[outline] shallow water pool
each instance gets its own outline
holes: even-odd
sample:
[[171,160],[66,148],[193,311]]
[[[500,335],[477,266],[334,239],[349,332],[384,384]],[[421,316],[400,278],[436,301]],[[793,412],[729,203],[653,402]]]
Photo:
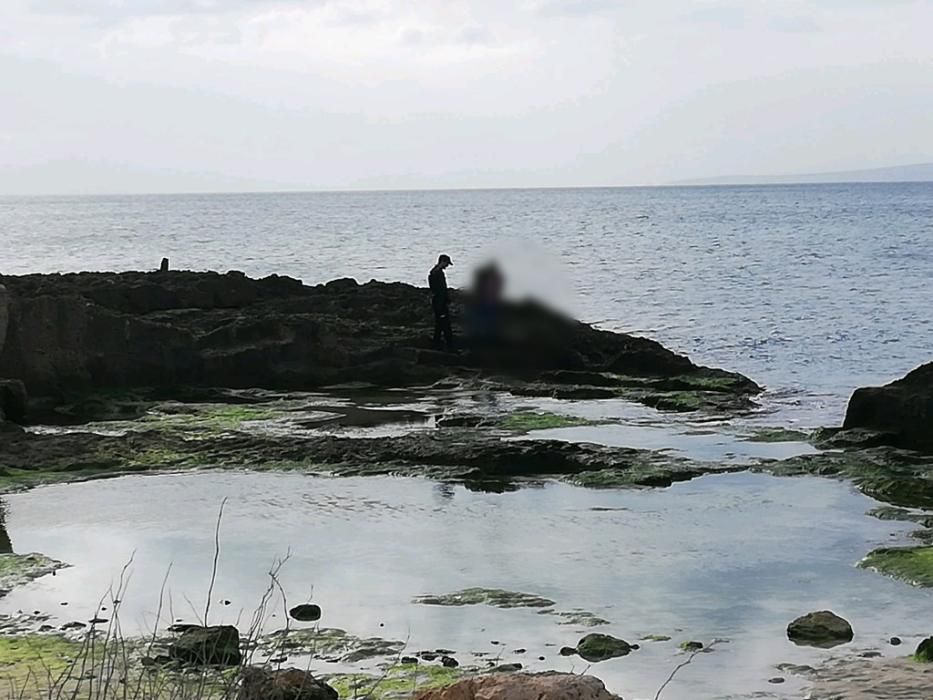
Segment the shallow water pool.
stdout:
[[[794,696],[800,684],[774,667],[783,662],[814,664],[827,655],[884,647],[889,636],[919,637],[933,609],[933,595],[853,566],[871,548],[903,538],[911,526],[867,517],[875,502],[840,482],[816,478],[781,478],[745,473],[704,477],[663,490],[593,490],[549,482],[498,494],[471,491],[463,487],[410,478],[325,478],[292,473],[202,472],[122,478],[48,487],[6,497],[7,527],[16,552],[40,551],[74,566],[16,591],[0,601],[0,613],[41,610],[61,622],[89,619],[132,557],[120,620],[126,633],[149,632],[156,623],[160,586],[169,573],[161,627],[175,620],[193,621],[202,612],[209,582],[218,507],[228,498],[220,530],[221,549],[210,622],[247,622],[269,582],[266,573],[276,558],[291,554],[279,577],[292,605],[311,600],[323,606],[322,625],[406,642],[408,652],[447,647],[463,665],[482,664],[489,658],[522,663],[529,669],[583,670],[589,666],[578,658],[559,657],[558,650],[592,631],[607,632],[642,645],[629,656],[593,665],[589,670],[626,698],[651,698],[675,665],[687,658],[676,648],[681,641],[725,639],[681,671],[662,696],[668,700],[731,697]],[[470,587],[486,587],[533,594],[553,600],[552,612],[586,610],[611,622],[591,629],[534,608],[452,607],[413,604],[416,595],[447,593]],[[853,622],[855,643],[829,652],[795,647],[785,639],[784,626],[797,615],[828,607]],[[668,642],[638,641],[646,635],[670,635]],[[767,683],[777,675],[788,678],[781,686]]]

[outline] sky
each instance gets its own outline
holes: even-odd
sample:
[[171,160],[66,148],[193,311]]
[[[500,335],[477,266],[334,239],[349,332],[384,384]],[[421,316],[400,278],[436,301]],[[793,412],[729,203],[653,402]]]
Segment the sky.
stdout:
[[933,161],[933,0],[0,0],[0,194],[637,185],[734,174],[758,175],[837,171]]

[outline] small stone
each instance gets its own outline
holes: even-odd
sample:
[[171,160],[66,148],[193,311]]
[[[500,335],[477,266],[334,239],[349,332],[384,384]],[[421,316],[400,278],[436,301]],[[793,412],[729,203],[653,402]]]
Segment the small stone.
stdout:
[[860,654],[860,657],[865,658],[877,658],[882,656],[881,652],[872,650],[871,651],[867,651]]
[[229,606],[231,603],[231,601],[226,599],[222,601],[222,604],[225,606]]
[[519,648],[514,650],[513,653],[518,654],[525,654],[527,650],[523,648]]
[[773,677],[768,680],[769,683],[774,684],[781,684],[785,682],[785,679],[782,677]]
[[894,646],[898,646],[902,644],[902,640],[899,637],[895,636],[889,640],[890,645]]
[[545,661],[546,659],[546,657],[544,656],[539,656],[538,659],[540,661]]
[[444,667],[449,668],[455,668],[459,666],[459,662],[452,657],[448,656],[441,656],[441,663]]
[[108,619],[105,618],[95,617],[89,621],[89,624],[95,625],[99,624],[103,624],[108,622]]
[[696,641],[686,641],[680,644],[681,649],[686,652],[693,652],[702,650],[704,647],[703,643]]
[[429,662],[433,661],[437,659],[437,655],[431,652],[422,652],[420,655],[423,660]]
[[576,655],[577,651],[576,649],[571,647],[565,646],[558,651],[561,656],[567,657]]
[[403,656],[400,660],[401,665],[414,665],[418,664],[418,659],[414,657],[408,656]]
[[280,664],[285,663],[288,659],[288,657],[283,655],[275,658],[271,658],[270,657],[269,662],[273,664]]
[[313,622],[320,619],[322,613],[321,609],[318,605],[310,604],[305,604],[294,607],[289,610],[289,615],[294,619],[301,622]]

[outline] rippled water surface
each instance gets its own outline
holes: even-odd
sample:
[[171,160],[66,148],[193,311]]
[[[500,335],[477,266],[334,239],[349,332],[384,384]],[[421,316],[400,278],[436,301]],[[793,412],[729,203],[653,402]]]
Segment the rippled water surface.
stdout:
[[132,557],[129,588],[123,598],[122,624],[127,632],[152,629],[162,581],[171,563],[164,618],[192,620],[202,608],[210,575],[215,520],[220,499],[229,497],[221,531],[221,555],[214,595],[215,621],[247,620],[267,584],[265,573],[277,555],[291,554],[280,578],[291,602],[313,599],[325,610],[322,624],[344,628],[355,634],[407,641],[409,650],[449,647],[463,664],[480,662],[472,653],[484,652],[534,668],[582,669],[585,664],[556,654],[591,629],[559,623],[561,618],[531,609],[503,610],[485,606],[435,607],[411,603],[418,594],[438,594],[479,586],[531,593],[553,599],[557,612],[583,608],[611,621],[604,630],[633,642],[648,634],[671,635],[671,642],[647,642],[630,656],[598,664],[592,670],[628,699],[650,697],[676,663],[684,659],[675,646],[685,640],[723,640],[713,653],[700,656],[664,696],[670,698],[751,697],[755,691],[786,692],[796,687],[791,677],[782,689],[767,683],[781,662],[813,663],[828,653],[794,647],[783,635],[787,621],[809,610],[828,606],[853,621],[857,647],[881,647],[893,633],[909,639],[926,631],[917,611],[929,611],[930,595],[852,566],[871,546],[902,538],[908,527],[864,515],[875,503],[840,482],[813,478],[784,479],[746,474],[706,477],[662,491],[598,491],[551,483],[499,495],[415,479],[312,477],[301,475],[216,472],[128,478],[45,488],[7,497],[7,528],[17,551],[38,550],[75,565],[16,591],[2,601],[2,612],[38,609],[52,612],[60,622],[90,619],[97,611],[98,601]]
[[742,371],[770,388],[769,404],[788,419],[808,426],[838,423],[853,387],[891,380],[931,357],[933,326],[933,182],[916,184],[357,193],[0,199],[0,272],[17,273],[64,270],[154,268],[165,255],[181,268],[241,269],[253,275],[285,273],[318,283],[340,275],[422,283],[438,251],[450,252],[457,263],[450,276],[451,284],[467,284],[470,266],[493,252],[505,257],[513,271],[513,288],[558,297],[566,308],[605,327],[648,334],[697,360]]

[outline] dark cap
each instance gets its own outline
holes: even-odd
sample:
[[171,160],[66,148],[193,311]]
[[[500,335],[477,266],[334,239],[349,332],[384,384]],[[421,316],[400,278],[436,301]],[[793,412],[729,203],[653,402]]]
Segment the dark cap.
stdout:
[[438,263],[441,264],[445,263],[449,265],[454,265],[449,255],[445,254],[441,254],[438,259]]

